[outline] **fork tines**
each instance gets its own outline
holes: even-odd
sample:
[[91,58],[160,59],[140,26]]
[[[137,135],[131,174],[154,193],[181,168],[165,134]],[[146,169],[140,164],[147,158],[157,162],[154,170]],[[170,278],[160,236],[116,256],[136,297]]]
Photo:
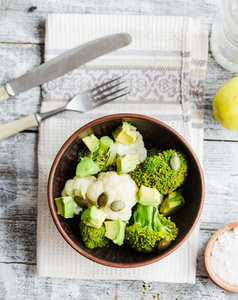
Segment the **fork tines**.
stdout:
[[91,95],[95,104],[99,102],[105,102],[105,103],[116,99],[126,95],[129,94],[129,91],[121,94],[117,94],[129,88],[128,86],[124,86],[124,87],[118,89],[117,87],[121,86],[122,84],[126,82],[126,80],[122,81],[119,81],[120,79],[124,77],[125,76],[120,76],[97,87],[91,90]]

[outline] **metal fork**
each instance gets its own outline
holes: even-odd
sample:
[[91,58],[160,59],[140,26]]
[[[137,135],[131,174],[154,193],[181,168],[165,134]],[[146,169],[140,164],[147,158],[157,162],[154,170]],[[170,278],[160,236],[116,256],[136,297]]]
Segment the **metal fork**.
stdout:
[[68,111],[85,112],[121,97],[129,94],[129,91],[125,92],[128,87],[123,87],[119,88],[126,80],[122,81],[123,76],[122,76],[102,84],[92,89],[76,95],[72,98],[66,106],[57,109],[42,113],[38,113],[32,114],[24,118],[8,123],[0,125],[0,140],[4,139],[10,136],[29,128],[38,126],[43,120],[61,112]]

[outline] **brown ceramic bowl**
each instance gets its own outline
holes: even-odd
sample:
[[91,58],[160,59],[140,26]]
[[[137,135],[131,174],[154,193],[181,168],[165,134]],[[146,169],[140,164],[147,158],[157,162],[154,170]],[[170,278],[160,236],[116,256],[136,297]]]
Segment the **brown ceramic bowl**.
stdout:
[[230,223],[224,226],[215,232],[210,239],[207,244],[204,253],[204,265],[207,272],[211,280],[218,286],[224,290],[229,292],[238,294],[238,286],[230,284],[221,279],[214,271],[211,264],[211,255],[212,251],[215,241],[217,241],[218,237],[227,231],[233,230],[236,227],[238,227],[238,222],[233,222],[235,223]]
[[[162,259],[169,255],[182,245],[192,232],[200,216],[202,210],[204,199],[204,180],[202,170],[198,160],[192,149],[189,145],[175,130],[163,123],[147,116],[132,114],[117,114],[103,117],[93,121],[87,124],[78,130],[67,140],[58,153],[55,159],[49,176],[48,189],[49,206],[54,221],[58,229],[66,241],[80,254],[93,261],[107,266],[125,268],[137,267],[147,265]],[[110,135],[114,130],[122,121],[126,121],[137,127],[138,131],[142,134],[145,145],[147,149],[154,147],[165,150],[174,148],[181,151],[186,155],[190,165],[189,174],[186,181],[183,186],[183,192],[186,203],[183,208],[171,217],[179,229],[179,233],[176,240],[167,250],[162,253],[155,252],[146,254],[137,252],[125,244],[120,247],[111,243],[110,247],[87,249],[84,245],[80,237],[79,230],[79,221],[77,217],[70,219],[65,219],[60,215],[57,214],[54,198],[59,197],[66,181],[74,177],[77,164],[77,159],[78,153],[84,146],[81,139],[93,133],[99,138],[104,135]]]

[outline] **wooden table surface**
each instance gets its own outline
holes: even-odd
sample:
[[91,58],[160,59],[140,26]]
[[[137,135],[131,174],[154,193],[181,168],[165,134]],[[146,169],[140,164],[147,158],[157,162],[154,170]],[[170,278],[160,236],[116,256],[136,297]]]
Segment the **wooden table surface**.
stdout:
[[[37,187],[38,182],[37,165],[37,149],[38,133],[36,129],[23,132],[0,142],[0,299],[80,299],[84,300],[103,299],[126,300],[143,299],[183,299],[237,299],[235,295],[224,292],[213,284],[208,278],[203,266],[203,252],[206,244],[213,233],[223,225],[238,220],[238,132],[226,130],[218,123],[212,119],[212,103],[213,97],[218,88],[237,74],[225,70],[218,65],[213,57],[209,45],[208,65],[206,77],[204,108],[204,150],[203,167],[206,185],[205,204],[200,220],[200,236],[197,269],[196,285],[186,284],[151,283],[139,281],[112,281],[88,280],[78,280],[51,278],[39,278],[36,274],[36,243]],[[212,24],[219,4],[218,0],[199,0],[195,1],[183,0],[120,0],[80,0],[41,0],[0,0],[0,83],[4,83],[43,63],[45,22],[46,14],[51,12],[58,13],[152,14],[157,15],[185,15],[199,18],[203,29],[208,30],[210,38]],[[40,88],[36,87],[4,102],[0,102],[0,124],[23,117],[28,114],[39,111],[40,103]]]

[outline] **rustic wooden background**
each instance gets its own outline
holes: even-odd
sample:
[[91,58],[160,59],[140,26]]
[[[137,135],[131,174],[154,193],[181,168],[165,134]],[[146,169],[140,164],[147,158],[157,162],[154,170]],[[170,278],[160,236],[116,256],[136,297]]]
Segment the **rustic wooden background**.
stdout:
[[[110,281],[90,280],[78,280],[50,278],[39,278],[36,274],[36,227],[37,205],[37,148],[38,132],[34,130],[28,130],[0,142],[0,299],[79,299],[86,300],[101,299],[128,300],[141,299],[146,300],[157,299],[218,299],[237,299],[235,295],[224,292],[213,284],[207,277],[203,264],[203,253],[206,243],[214,232],[223,225],[238,220],[238,132],[226,130],[212,119],[212,99],[217,89],[237,74],[225,70],[218,65],[213,57],[209,47],[209,58],[206,78],[204,112],[204,152],[203,167],[206,185],[206,195],[204,208],[200,221],[201,226],[197,270],[196,285],[182,284],[152,283],[137,281]],[[195,1],[183,0],[123,0],[119,1],[115,0],[48,0],[0,0],[0,84],[17,77],[43,62],[45,22],[46,14],[51,12],[58,13],[92,13],[127,14],[184,15],[191,16],[201,19],[202,28],[208,30],[210,37],[213,20],[220,2],[216,0],[199,0]],[[39,110],[40,102],[40,88],[36,87],[0,104],[0,124],[19,118]]]

